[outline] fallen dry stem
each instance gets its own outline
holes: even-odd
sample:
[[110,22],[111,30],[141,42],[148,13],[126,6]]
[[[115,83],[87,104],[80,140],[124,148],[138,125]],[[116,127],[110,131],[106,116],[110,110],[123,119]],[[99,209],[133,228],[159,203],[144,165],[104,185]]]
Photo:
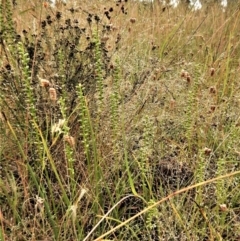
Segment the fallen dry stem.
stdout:
[[[240,171],[235,171],[237,172],[230,173],[211,179],[192,185],[177,191],[171,194],[152,205],[144,209],[135,215],[118,225],[102,235],[93,241],[101,241],[102,239],[103,238],[112,233],[118,229],[122,227],[131,221],[135,219],[143,214],[147,212],[151,209],[172,198],[180,194],[188,191],[198,187],[212,183],[220,180],[234,176],[240,174]],[[86,241],[86,238],[83,240]]]

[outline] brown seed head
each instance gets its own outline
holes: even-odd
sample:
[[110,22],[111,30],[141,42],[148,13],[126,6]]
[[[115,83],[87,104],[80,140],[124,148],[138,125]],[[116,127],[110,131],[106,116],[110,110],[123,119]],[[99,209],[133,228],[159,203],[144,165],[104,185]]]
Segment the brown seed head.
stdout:
[[216,87],[212,86],[209,88],[209,92],[212,94],[216,94]]
[[215,69],[214,68],[210,68],[210,74],[212,77],[215,73]]
[[211,112],[214,112],[216,108],[216,106],[215,105],[211,105],[210,108]]
[[176,101],[173,99],[171,99],[170,102],[170,109],[173,110],[176,106]]
[[50,86],[50,81],[46,79],[40,78],[42,77],[37,76],[40,82],[40,86],[42,87],[46,87],[45,88]]
[[103,36],[101,39],[102,42],[105,42],[110,39],[109,38],[108,36]]
[[220,204],[219,206],[221,211],[224,212],[226,212],[228,209],[226,204]]
[[43,7],[48,8],[49,7],[49,3],[46,1],[43,2]]
[[55,101],[57,100],[57,96],[56,89],[51,87],[50,89],[49,87],[49,94],[50,100]]
[[191,81],[191,76],[187,73],[186,79],[189,84]]
[[130,21],[133,25],[136,21],[136,18],[131,18]]
[[181,72],[181,77],[183,78],[187,78],[188,75],[189,77],[189,73],[187,71],[183,70]]
[[73,137],[69,135],[65,135],[64,138],[65,141],[72,147],[76,146],[75,145],[75,141],[74,137]]
[[210,155],[212,151],[212,149],[205,147],[204,150],[205,155]]

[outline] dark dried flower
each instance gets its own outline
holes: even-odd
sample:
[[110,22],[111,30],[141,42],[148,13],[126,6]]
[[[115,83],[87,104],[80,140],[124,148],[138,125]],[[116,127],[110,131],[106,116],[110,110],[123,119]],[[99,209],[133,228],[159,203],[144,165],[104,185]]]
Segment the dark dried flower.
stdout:
[[47,24],[45,20],[41,22],[41,25],[43,29],[45,28]]
[[56,17],[59,21],[60,17],[61,19],[62,13],[58,11],[56,14]]
[[104,13],[108,19],[109,21],[111,18],[108,11],[105,11]]
[[95,15],[94,18],[96,22],[99,22],[100,21],[100,17],[97,15]]
[[89,14],[87,18],[87,22],[90,24],[92,21],[92,14]]
[[132,24],[136,22],[136,18],[131,18],[130,21]]
[[73,12],[74,14],[75,10],[74,8],[70,8],[69,10],[72,14]]
[[66,19],[65,22],[66,25],[70,26],[71,24],[71,19]]
[[216,92],[216,87],[212,86],[209,88],[209,92],[212,94],[215,94]]
[[204,150],[205,155],[210,155],[212,151],[212,149],[205,147]]
[[216,106],[215,105],[211,105],[210,108],[211,112],[214,112],[216,108]]

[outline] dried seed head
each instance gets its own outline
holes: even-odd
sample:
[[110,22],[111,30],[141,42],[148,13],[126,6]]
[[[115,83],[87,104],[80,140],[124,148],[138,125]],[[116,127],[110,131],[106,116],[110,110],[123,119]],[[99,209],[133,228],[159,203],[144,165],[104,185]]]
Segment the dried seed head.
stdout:
[[114,26],[112,26],[112,30],[115,31],[119,30],[118,29],[118,27]]
[[76,146],[75,145],[75,141],[74,137],[73,137],[69,135],[65,135],[64,138],[65,141],[72,147]]
[[209,92],[212,94],[215,94],[216,92],[216,87],[212,86],[209,88]]
[[37,195],[36,196],[36,201],[35,208],[37,211],[41,211],[41,213],[44,209],[44,202],[45,200]]
[[191,81],[191,76],[190,75],[187,71],[183,70],[181,72],[181,77],[186,79],[186,80],[189,84]]
[[214,68],[210,68],[210,74],[212,77],[215,73],[215,69]]
[[42,77],[37,76],[40,82],[40,86],[42,87],[46,87],[45,88],[50,86],[50,82],[46,79],[40,78]]
[[46,1],[43,2],[43,7],[48,8],[49,7],[49,3]]
[[50,82],[48,81],[49,80],[44,79],[40,80],[40,85],[41,87],[45,87],[45,88],[50,86]]
[[211,112],[214,112],[216,108],[216,106],[215,105],[211,105],[210,108]]
[[103,36],[101,39],[102,42],[105,42],[110,39],[109,38],[108,36]]
[[56,89],[51,87],[50,89],[49,87],[49,94],[50,100],[55,101],[57,100],[57,96]]
[[187,78],[187,77],[189,74],[187,71],[183,70],[181,72],[181,77],[183,78]]
[[228,209],[226,204],[220,204],[219,206],[221,211],[224,212],[226,212]]
[[132,24],[136,22],[136,18],[131,18],[130,21]]
[[186,79],[189,84],[191,82],[191,78],[189,74],[187,73]]
[[204,150],[205,155],[210,155],[212,151],[210,148],[205,147]]
[[173,110],[176,106],[176,101],[173,99],[171,99],[170,102],[170,109]]

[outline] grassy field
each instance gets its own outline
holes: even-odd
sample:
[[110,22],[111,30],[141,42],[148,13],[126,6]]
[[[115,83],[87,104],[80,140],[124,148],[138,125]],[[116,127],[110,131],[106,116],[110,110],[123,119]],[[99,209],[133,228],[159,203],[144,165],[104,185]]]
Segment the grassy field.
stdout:
[[133,1],[70,1],[65,5],[59,3],[53,8],[44,1],[2,0],[0,7],[0,206],[0,241],[104,241],[108,240],[161,241],[240,241],[240,76],[240,9],[237,1],[224,11],[216,4],[210,4],[199,11],[193,11],[183,4],[174,9],[156,2],[147,4]]

